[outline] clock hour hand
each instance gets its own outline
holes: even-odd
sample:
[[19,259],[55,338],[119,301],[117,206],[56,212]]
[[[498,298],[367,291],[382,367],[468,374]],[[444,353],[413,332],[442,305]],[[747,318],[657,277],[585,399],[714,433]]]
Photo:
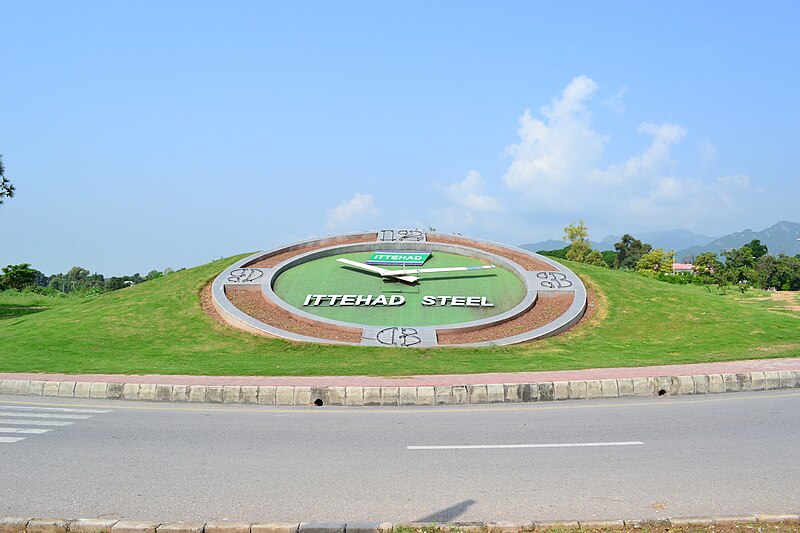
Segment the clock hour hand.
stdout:
[[414,276],[408,275],[400,271],[394,271],[363,263],[358,262],[343,258],[337,258],[337,261],[345,264],[357,269],[378,274],[384,278],[391,278],[400,280],[412,284],[418,281],[419,278]]

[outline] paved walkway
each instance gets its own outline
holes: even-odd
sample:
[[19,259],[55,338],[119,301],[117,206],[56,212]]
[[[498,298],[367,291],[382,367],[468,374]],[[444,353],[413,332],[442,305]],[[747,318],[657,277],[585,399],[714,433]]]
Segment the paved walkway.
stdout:
[[91,374],[0,373],[0,380],[28,380],[180,385],[205,385],[215,386],[234,385],[243,386],[247,385],[323,387],[350,386],[356,387],[478,385],[631,378],[641,378],[667,376],[687,376],[709,374],[743,373],[788,370],[800,370],[800,358],[781,358],[726,362],[674,365],[667,365],[627,368],[613,368],[536,372],[432,375],[397,377],[347,376],[320,376],[316,377],[228,376],[148,375]]

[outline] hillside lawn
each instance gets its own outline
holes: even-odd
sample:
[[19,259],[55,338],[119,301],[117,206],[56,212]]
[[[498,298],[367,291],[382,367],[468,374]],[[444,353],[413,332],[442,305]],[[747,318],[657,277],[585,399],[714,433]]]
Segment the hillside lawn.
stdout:
[[567,262],[593,292],[597,303],[587,321],[557,337],[511,347],[412,349],[313,345],[259,337],[218,324],[201,310],[199,292],[208,281],[243,255],[214,262],[100,296],[59,298],[0,292],[0,372],[233,375],[401,375],[531,371],[668,364],[800,356],[800,299],[796,293],[784,293],[779,300],[766,292],[752,290],[743,295],[732,289],[724,296],[703,287],[671,285],[628,273]]

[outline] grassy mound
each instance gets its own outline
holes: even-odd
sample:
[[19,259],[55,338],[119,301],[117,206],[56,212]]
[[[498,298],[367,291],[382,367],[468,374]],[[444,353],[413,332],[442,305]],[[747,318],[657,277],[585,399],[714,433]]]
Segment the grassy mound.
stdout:
[[[0,319],[0,371],[17,372],[209,374],[218,375],[392,375],[526,371],[701,362],[800,355],[800,315],[795,294],[790,305],[781,307],[765,293],[752,291],[746,295],[709,293],[703,287],[671,285],[630,274],[578,264],[569,264],[593,291],[597,302],[589,319],[566,334],[520,346],[491,348],[388,349],[300,344],[258,337],[217,324],[200,309],[199,290],[215,275],[238,258],[228,258],[91,299],[62,299],[49,306],[46,298],[33,302],[0,300],[0,306],[10,318]],[[50,309],[24,314],[10,308],[45,306]]]

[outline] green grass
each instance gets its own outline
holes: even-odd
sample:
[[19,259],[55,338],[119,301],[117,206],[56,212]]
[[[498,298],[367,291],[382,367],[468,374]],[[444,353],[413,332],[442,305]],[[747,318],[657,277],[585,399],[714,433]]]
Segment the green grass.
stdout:
[[[295,307],[316,315],[335,320],[370,325],[400,324],[418,326],[453,324],[491,317],[511,309],[523,300],[526,294],[522,282],[511,272],[502,268],[467,273],[463,272],[423,274],[418,284],[411,286],[398,281],[385,281],[378,275],[358,270],[335,261],[341,257],[364,263],[373,252],[357,252],[322,258],[292,268],[279,276],[273,288],[278,296]],[[401,294],[406,300],[403,306],[303,306],[307,294],[321,294],[386,295]],[[472,296],[493,295],[489,300],[495,307],[423,306],[421,302],[424,295],[439,296]],[[483,265],[487,262],[474,258],[436,251],[422,268]]]
[[0,320],[22,316],[39,312],[65,304],[70,300],[77,300],[77,297],[71,297],[61,294],[58,296],[46,296],[38,294],[26,292],[10,291],[0,291]]
[[47,301],[16,301],[15,306],[48,306],[49,310],[0,320],[0,371],[19,372],[204,374],[213,375],[392,375],[526,371],[718,361],[772,357],[800,356],[800,312],[776,311],[774,302],[758,300],[758,293],[719,295],[696,286],[675,286],[631,274],[577,264],[569,264],[595,292],[599,301],[590,320],[566,334],[520,346],[491,348],[394,349],[300,344],[258,337],[217,324],[202,312],[197,292],[236,257],[187,270],[115,292],[87,299],[65,299],[49,305]]

